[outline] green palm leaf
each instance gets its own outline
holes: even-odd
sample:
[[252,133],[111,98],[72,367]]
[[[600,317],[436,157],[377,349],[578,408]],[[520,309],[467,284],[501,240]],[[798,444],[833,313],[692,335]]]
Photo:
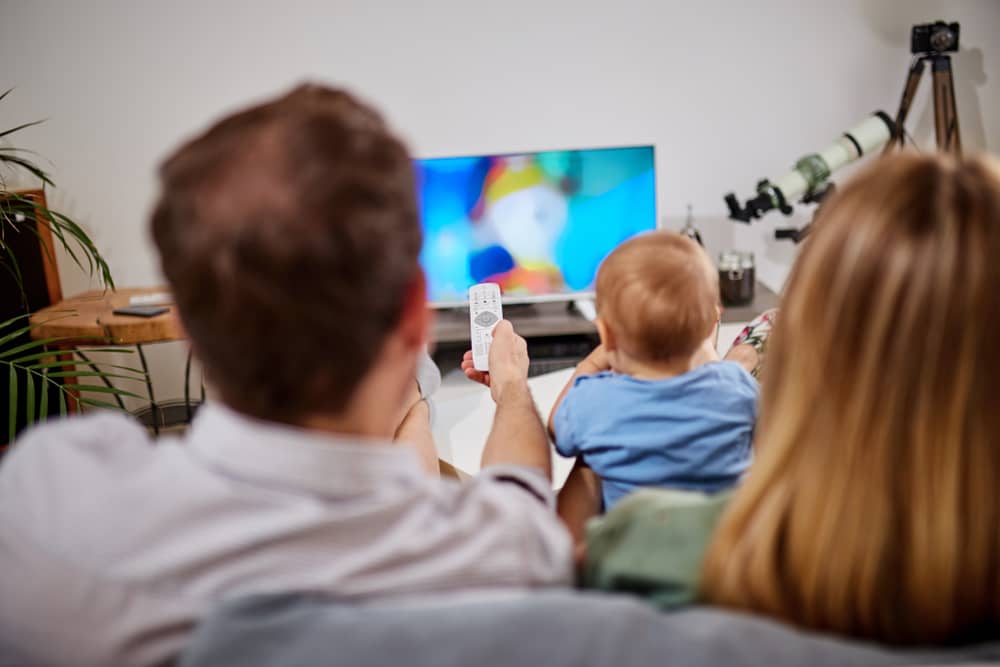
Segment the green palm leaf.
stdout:
[[[123,410],[122,397],[144,398],[138,394],[113,386],[112,379],[121,382],[144,381],[148,378],[142,370],[120,365],[110,365],[110,370],[101,370],[83,355],[80,360],[67,349],[82,343],[80,338],[71,339],[54,337],[28,341],[35,327],[25,314],[0,323],[0,373],[7,367],[9,390],[9,441],[14,439],[19,415],[29,424],[49,417],[50,390],[58,396],[59,414],[66,415],[70,401],[80,405]],[[107,287],[114,287],[110,267],[84,229],[70,217],[42,205],[38,198],[10,191],[0,173],[0,266],[20,291],[22,303],[27,303],[20,264],[7,240],[9,234],[26,232],[37,237],[48,261],[54,262],[54,246],[61,247],[78,267],[92,276],[96,274]],[[35,160],[37,156],[30,150],[7,144],[0,147],[0,165],[27,173],[39,181],[43,189],[55,185],[51,177]],[[0,129],[0,141],[8,141],[19,132],[44,122],[37,120],[17,124],[7,129]],[[100,352],[133,353],[128,349],[107,346],[106,338],[94,337],[93,344]],[[44,228],[51,232],[53,244],[42,243]],[[77,384],[73,381],[98,379],[101,385]],[[0,102],[12,92],[12,88],[0,92]],[[111,396],[117,405],[98,399]]]
[[42,379],[43,389],[40,393],[40,398],[38,416],[38,421],[42,421],[46,419],[48,415],[48,404],[49,392],[45,390],[47,379],[47,370],[42,370]]
[[33,373],[29,372],[26,375],[26,382],[25,405],[27,422],[32,423],[36,420],[35,409],[35,385],[33,377]]
[[[26,128],[38,125],[45,122],[45,120],[38,120],[21,124],[5,131],[0,132],[0,138],[4,137],[17,132]],[[6,93],[0,98],[1,99],[6,96]]]

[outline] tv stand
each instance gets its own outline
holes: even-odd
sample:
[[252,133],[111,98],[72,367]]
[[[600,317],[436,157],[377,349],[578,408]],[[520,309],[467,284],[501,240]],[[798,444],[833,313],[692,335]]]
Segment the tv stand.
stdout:
[[[526,338],[583,334],[596,334],[596,326],[577,312],[567,307],[567,302],[544,302],[539,303],[503,305],[503,317],[510,321],[518,333]],[[460,343],[469,344],[469,317],[467,308],[437,310],[432,338],[439,344]]]
[[[541,362],[584,357],[599,341],[595,325],[587,316],[587,308],[594,309],[592,300],[582,300],[583,304],[562,301],[503,305],[504,318],[510,320],[516,331],[528,341],[530,357]],[[444,372],[458,366],[464,353],[469,347],[469,317],[467,307],[437,310],[432,334],[434,358]],[[778,305],[778,295],[764,285],[756,283],[754,302],[747,306],[724,308],[722,318],[724,324],[748,322],[762,312]]]
[[[599,342],[595,325],[576,310],[571,301],[547,302],[503,305],[503,317],[512,323],[516,332],[526,339],[532,364],[528,374],[534,375],[574,365],[594,348]],[[469,317],[467,308],[437,310],[433,333],[435,344],[433,351],[434,359],[444,373],[458,366],[464,353],[469,347]]]
[[595,302],[591,299],[578,299],[572,302],[571,307],[581,316],[589,322],[594,322],[597,317]]

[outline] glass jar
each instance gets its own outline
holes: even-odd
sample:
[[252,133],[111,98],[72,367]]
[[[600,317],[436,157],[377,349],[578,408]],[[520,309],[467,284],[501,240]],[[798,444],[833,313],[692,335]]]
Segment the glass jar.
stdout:
[[754,298],[755,282],[755,265],[753,253],[733,250],[729,250],[719,254],[718,264],[720,295],[723,306],[743,306],[751,304]]

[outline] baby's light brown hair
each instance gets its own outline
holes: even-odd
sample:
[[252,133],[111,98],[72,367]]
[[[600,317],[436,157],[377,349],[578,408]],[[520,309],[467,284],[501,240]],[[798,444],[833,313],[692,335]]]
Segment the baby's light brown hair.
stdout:
[[666,231],[654,231],[637,236],[621,244],[601,263],[596,280],[596,304],[598,315],[618,340],[618,346],[627,354],[641,361],[664,361],[692,355],[709,336],[718,319],[719,290],[717,273],[703,249],[693,241],[677,233]]

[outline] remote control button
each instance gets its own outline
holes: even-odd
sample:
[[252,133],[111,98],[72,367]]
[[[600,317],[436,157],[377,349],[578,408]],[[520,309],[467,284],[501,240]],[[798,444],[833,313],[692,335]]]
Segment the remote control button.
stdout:
[[480,326],[486,327],[491,325],[498,321],[497,315],[490,311],[484,311],[475,317],[475,323]]

